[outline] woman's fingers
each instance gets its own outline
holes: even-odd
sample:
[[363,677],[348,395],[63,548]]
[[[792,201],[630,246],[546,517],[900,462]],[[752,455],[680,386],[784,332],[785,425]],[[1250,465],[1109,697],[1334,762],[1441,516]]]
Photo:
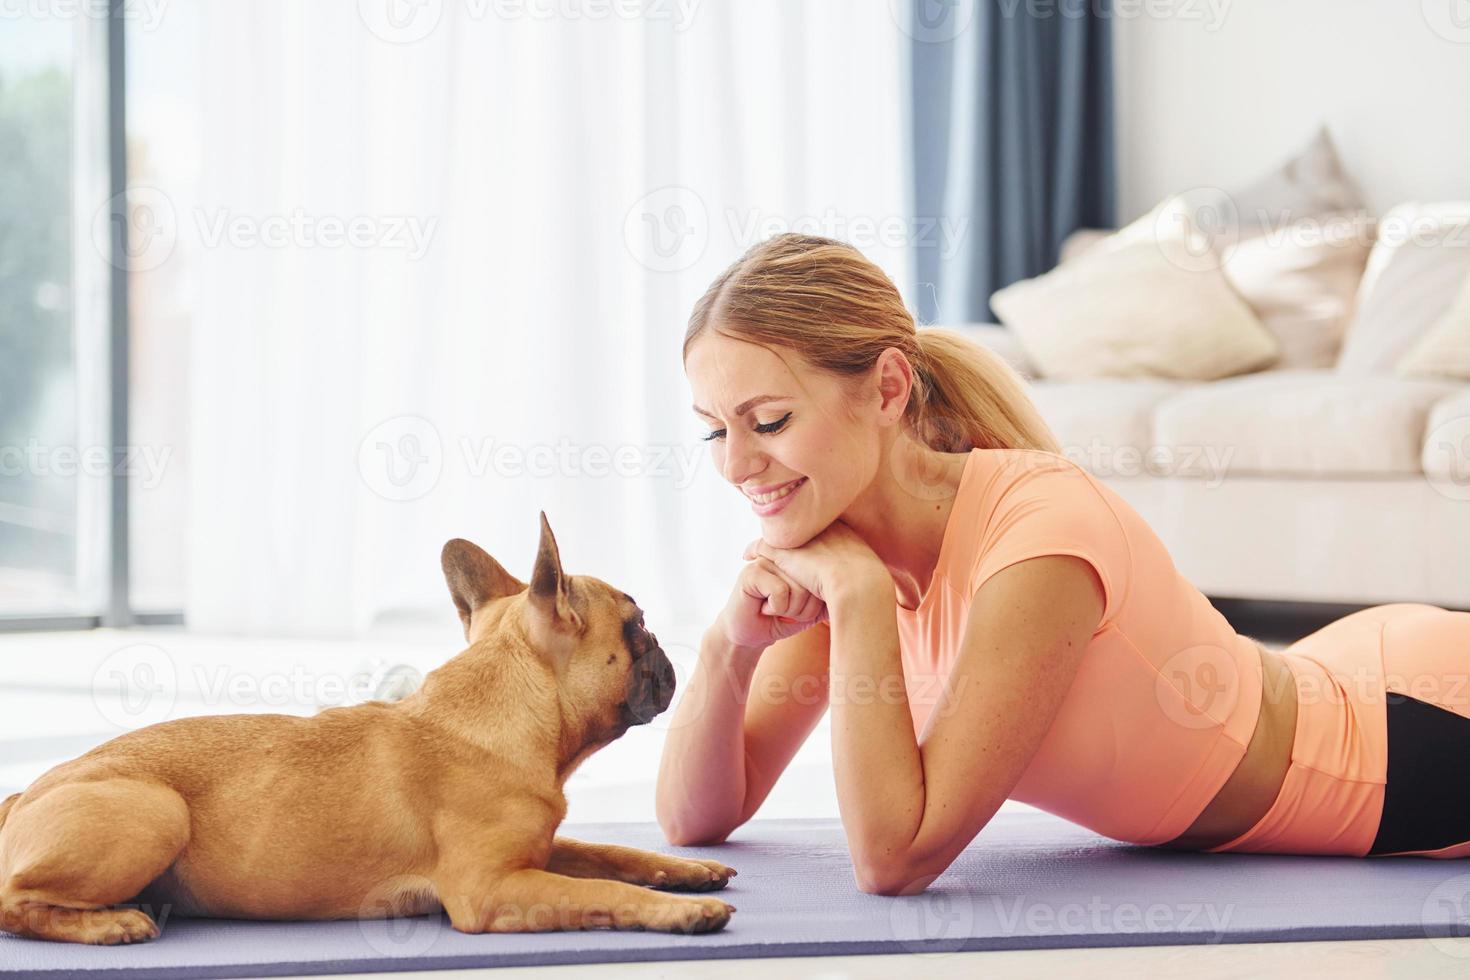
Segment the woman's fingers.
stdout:
[[760,566],[760,587],[769,589],[767,601],[762,605],[762,613],[790,622],[809,622],[817,618],[823,605],[822,600],[805,588],[786,578],[775,563],[763,557],[755,559]]

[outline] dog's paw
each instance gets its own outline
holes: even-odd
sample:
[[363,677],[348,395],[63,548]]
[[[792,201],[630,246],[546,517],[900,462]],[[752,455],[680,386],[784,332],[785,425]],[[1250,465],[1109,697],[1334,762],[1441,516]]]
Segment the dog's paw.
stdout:
[[83,942],[105,945],[115,945],[152,940],[160,936],[160,930],[152,918],[137,909],[116,909],[95,917],[98,921],[92,922],[82,938]]
[[692,897],[670,901],[667,905],[655,906],[643,924],[645,929],[690,934],[715,932],[724,928],[736,908],[718,899],[701,897]]
[[671,890],[706,891],[722,889],[737,872],[732,868],[713,860],[670,858],[668,865],[662,865],[652,876],[649,883],[655,888]]

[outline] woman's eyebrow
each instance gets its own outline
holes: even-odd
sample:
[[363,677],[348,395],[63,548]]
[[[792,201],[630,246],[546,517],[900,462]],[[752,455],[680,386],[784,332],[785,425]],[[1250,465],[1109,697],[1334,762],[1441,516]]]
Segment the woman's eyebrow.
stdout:
[[[756,396],[743,402],[735,408],[735,416],[744,415],[751,407],[770,401],[788,400],[791,396],[785,396],[768,394]],[[708,418],[717,418],[713,414],[695,405],[693,411]]]

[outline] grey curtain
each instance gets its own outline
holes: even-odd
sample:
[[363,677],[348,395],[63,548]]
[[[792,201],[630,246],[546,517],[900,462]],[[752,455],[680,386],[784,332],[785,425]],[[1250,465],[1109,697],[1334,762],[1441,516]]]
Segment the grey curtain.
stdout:
[[1078,227],[1113,227],[1115,195],[1109,0],[912,0],[911,17],[914,206],[921,228],[932,222],[933,233],[915,236],[917,312],[922,322],[996,321],[987,301],[994,291],[1014,281],[1040,274],[1055,264],[1063,239]]

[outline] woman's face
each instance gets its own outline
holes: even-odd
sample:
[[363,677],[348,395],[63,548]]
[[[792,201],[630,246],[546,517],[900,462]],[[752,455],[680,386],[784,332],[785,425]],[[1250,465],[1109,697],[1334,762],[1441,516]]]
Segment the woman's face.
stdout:
[[[871,481],[879,456],[878,428],[846,396],[834,376],[806,368],[797,356],[706,330],[691,346],[685,363],[697,417],[708,426],[711,455],[724,478],[742,492],[761,521],[763,539],[776,547],[799,547],[836,520]],[[785,496],[761,503],[761,492],[779,490]]]

